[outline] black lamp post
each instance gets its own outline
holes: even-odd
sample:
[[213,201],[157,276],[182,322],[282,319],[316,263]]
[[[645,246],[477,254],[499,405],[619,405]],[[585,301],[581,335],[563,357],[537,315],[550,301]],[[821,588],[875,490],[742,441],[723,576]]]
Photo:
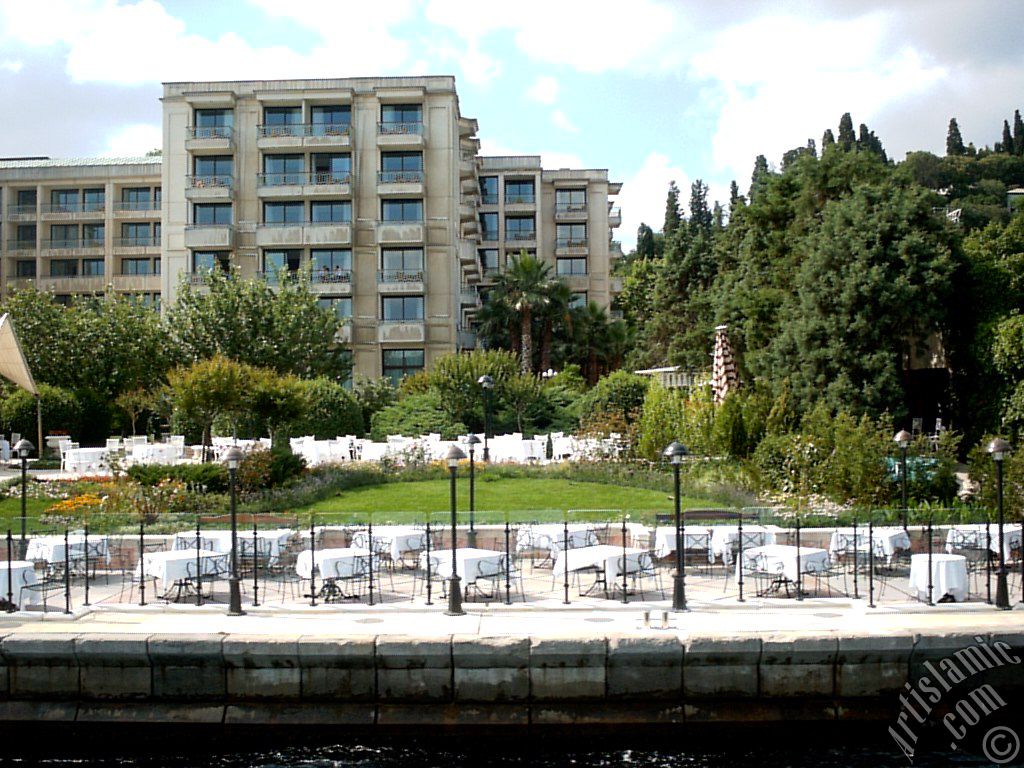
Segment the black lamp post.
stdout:
[[998,543],[999,565],[997,574],[996,605],[999,609],[1010,610],[1008,591],[1007,576],[1004,557],[1004,520],[1003,497],[1003,463],[1006,455],[1010,450],[1010,445],[1006,440],[997,437],[990,442],[987,449],[996,465],[997,476]]
[[893,440],[897,444],[901,451],[901,466],[900,470],[902,507],[901,514],[902,525],[906,530],[907,524],[908,490],[907,461],[907,451],[912,439],[912,435],[905,430],[901,430],[894,436]]
[[674,477],[674,492],[676,571],[674,579],[673,600],[673,611],[683,611],[687,610],[685,592],[685,560],[684,556],[685,542],[685,526],[681,512],[680,483],[680,467],[683,457],[688,454],[687,448],[677,441],[673,441],[663,452],[663,456],[671,461]]
[[483,391],[485,423],[484,436],[483,460],[486,464],[490,459],[488,441],[490,436],[491,426],[491,398],[494,385],[494,381],[492,377],[486,374],[479,377],[478,382]]
[[447,453],[446,458],[450,473],[451,541],[452,574],[449,580],[448,591],[449,602],[446,614],[453,616],[464,615],[460,585],[460,579],[457,572],[457,566],[456,551],[457,547],[456,488],[456,480],[458,463],[467,456],[457,445],[453,444]]
[[240,583],[237,566],[237,530],[236,507],[236,473],[243,456],[242,451],[235,446],[230,446],[225,454],[223,460],[227,467],[229,475],[230,495],[231,543],[229,567],[229,606],[228,615],[237,616],[245,615],[241,605]]
[[15,444],[14,449],[21,461],[21,556],[22,558],[27,550],[26,534],[27,478],[27,461],[28,457],[36,448],[29,440],[22,438]]
[[482,441],[474,434],[470,434],[467,439],[467,443],[469,452],[469,530],[467,536],[467,546],[474,549],[477,545],[477,540],[475,526],[475,474],[474,447]]

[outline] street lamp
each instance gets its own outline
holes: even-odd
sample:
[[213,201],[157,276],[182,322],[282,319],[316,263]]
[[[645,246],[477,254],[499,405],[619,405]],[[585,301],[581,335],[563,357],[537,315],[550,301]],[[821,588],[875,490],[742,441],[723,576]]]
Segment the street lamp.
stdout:
[[234,616],[244,615],[241,605],[240,585],[237,566],[237,530],[236,507],[236,473],[243,457],[242,451],[236,446],[230,446],[222,459],[228,468],[230,491],[231,545],[230,554],[229,595],[229,607],[228,614]]
[[997,575],[996,606],[1001,609],[1010,610],[1007,579],[1004,557],[1004,520],[1003,497],[1003,463],[1006,455],[1010,450],[1010,445],[1006,440],[997,437],[992,440],[986,448],[996,465],[997,471],[997,478],[999,565]]
[[456,531],[457,522],[456,515],[456,479],[458,463],[467,456],[457,445],[453,444],[447,453],[446,457],[450,474],[451,543],[452,573],[449,582],[448,595],[449,601],[447,615],[455,616],[464,615],[460,585],[460,581],[457,570],[456,548],[457,550]]
[[469,455],[469,528],[467,536],[467,546],[474,549],[477,545],[474,516],[475,508],[475,473],[474,450],[474,446],[482,442],[475,434],[470,434],[467,440]]
[[905,430],[901,430],[894,436],[893,440],[899,447],[901,451],[901,489],[902,507],[901,518],[904,529],[906,529],[907,521],[908,494],[907,459],[907,451],[912,439],[912,435]]
[[488,442],[490,435],[491,428],[490,423],[491,418],[490,413],[492,392],[494,385],[494,381],[492,377],[486,374],[479,377],[478,382],[483,391],[485,418],[483,460],[486,464],[490,459]]
[[671,461],[674,477],[674,498],[676,553],[676,571],[674,580],[673,599],[673,611],[686,611],[685,584],[685,560],[684,556],[685,542],[685,526],[681,512],[680,483],[680,468],[683,457],[689,453],[684,445],[674,440],[663,452],[663,456]]
[[27,550],[26,535],[27,474],[27,462],[28,456],[35,450],[35,446],[28,440],[22,437],[14,446],[14,450],[21,461],[21,554],[22,558]]

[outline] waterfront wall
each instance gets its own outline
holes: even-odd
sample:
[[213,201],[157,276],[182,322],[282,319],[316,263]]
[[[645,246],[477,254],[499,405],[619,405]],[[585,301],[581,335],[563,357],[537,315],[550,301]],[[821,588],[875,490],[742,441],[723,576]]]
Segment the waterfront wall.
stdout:
[[[462,637],[422,638],[407,636],[352,637],[209,635],[14,633],[0,639],[0,725],[34,722],[90,724],[131,723],[272,726],[328,725],[405,728],[424,726],[599,726],[895,720],[900,705],[896,695],[917,681],[929,660],[933,665],[966,647],[1000,642],[1024,659],[1024,633],[1000,635],[905,635],[889,636],[783,635],[681,638],[652,632],[650,636],[571,638]],[[1024,665],[1002,665],[973,680],[992,684],[1008,702],[1024,702]]]

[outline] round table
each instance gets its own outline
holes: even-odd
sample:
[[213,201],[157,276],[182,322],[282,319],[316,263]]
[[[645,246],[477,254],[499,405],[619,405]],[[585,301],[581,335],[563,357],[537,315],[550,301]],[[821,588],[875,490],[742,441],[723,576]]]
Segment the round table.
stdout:
[[[933,554],[931,571],[932,601],[936,602],[947,594],[953,597],[956,602],[966,601],[968,593],[967,560],[963,555],[943,554]],[[928,599],[928,564],[929,554],[916,554],[911,556],[910,581],[911,592],[924,599]]]

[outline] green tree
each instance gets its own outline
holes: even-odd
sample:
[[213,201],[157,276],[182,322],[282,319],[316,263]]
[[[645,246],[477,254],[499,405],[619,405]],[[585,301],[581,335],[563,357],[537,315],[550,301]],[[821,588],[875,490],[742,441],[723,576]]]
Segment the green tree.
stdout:
[[[39,405],[44,431],[64,431],[75,440],[79,437],[82,425],[83,413],[80,402],[73,392],[46,384],[37,384],[39,395]],[[19,388],[5,398],[0,409],[0,422],[5,433],[16,432],[36,443],[37,423],[37,398],[28,392]]]
[[620,370],[603,377],[581,400],[580,407],[581,414],[615,414],[627,423],[631,423],[639,417],[650,381],[646,377]]
[[1014,111],[1013,132],[1013,154],[1020,156],[1024,154],[1024,122],[1023,121],[1019,109]]
[[453,420],[442,406],[440,395],[435,390],[424,393],[406,396],[393,405],[384,408],[373,415],[371,425],[371,438],[376,441],[385,441],[389,435],[419,436],[424,434],[439,433],[442,439],[451,440],[467,433],[468,429],[465,424]]
[[489,375],[494,381],[494,413],[501,407],[506,383],[516,376],[520,368],[519,360],[513,353],[501,350],[473,350],[467,353],[447,355],[438,359],[428,374],[429,389],[437,393],[440,405],[451,421],[466,424],[474,431],[482,431],[484,422],[483,403],[483,392],[478,382],[480,376]]
[[265,430],[274,447],[281,447],[284,428],[305,416],[309,405],[308,390],[305,381],[289,374],[280,374],[269,369],[251,368],[247,373],[249,377],[239,409],[246,416],[260,425],[261,432]]
[[1015,154],[1015,148],[1010,126],[1008,121],[1004,120],[1002,134],[1002,140],[998,149],[1007,154]]
[[115,403],[126,415],[130,422],[133,436],[137,434],[137,421],[145,412],[153,410],[153,394],[148,390],[139,388],[122,393],[116,398]]
[[655,254],[655,247],[654,234],[651,228],[643,222],[638,226],[637,235],[636,256],[642,259],[654,258]]
[[353,394],[361,412],[363,428],[356,434],[360,434],[369,428],[373,414],[394,403],[397,398],[397,392],[389,377],[382,377],[376,379],[357,377],[353,389]]
[[679,190],[674,180],[670,182],[666,202],[666,209],[663,227],[663,233],[667,236],[672,234],[678,227],[682,220],[679,199]]
[[965,154],[965,148],[956,118],[951,118],[949,122],[946,141],[946,156],[960,156]]
[[534,330],[533,325],[535,316],[551,303],[552,291],[556,282],[550,266],[533,255],[523,252],[518,256],[513,256],[509,259],[507,271],[499,276],[490,294],[489,301],[503,303],[514,311],[519,321],[520,358],[521,372],[528,373],[533,372],[533,348]]
[[168,380],[174,409],[188,422],[194,423],[201,429],[203,450],[205,461],[214,423],[221,415],[230,418],[238,414],[245,403],[244,395],[248,383],[254,374],[251,366],[236,361],[219,354],[193,363],[189,366],[181,366],[168,373]]
[[856,147],[856,136],[853,126],[852,118],[849,112],[843,114],[840,120],[838,128],[837,145],[845,151],[850,151]]
[[356,397],[351,394],[341,385],[327,378],[319,378],[299,381],[304,401],[301,418],[289,425],[289,432],[294,436],[312,435],[317,439],[333,439],[340,436],[352,435],[357,437],[362,436],[365,431],[362,408]]

